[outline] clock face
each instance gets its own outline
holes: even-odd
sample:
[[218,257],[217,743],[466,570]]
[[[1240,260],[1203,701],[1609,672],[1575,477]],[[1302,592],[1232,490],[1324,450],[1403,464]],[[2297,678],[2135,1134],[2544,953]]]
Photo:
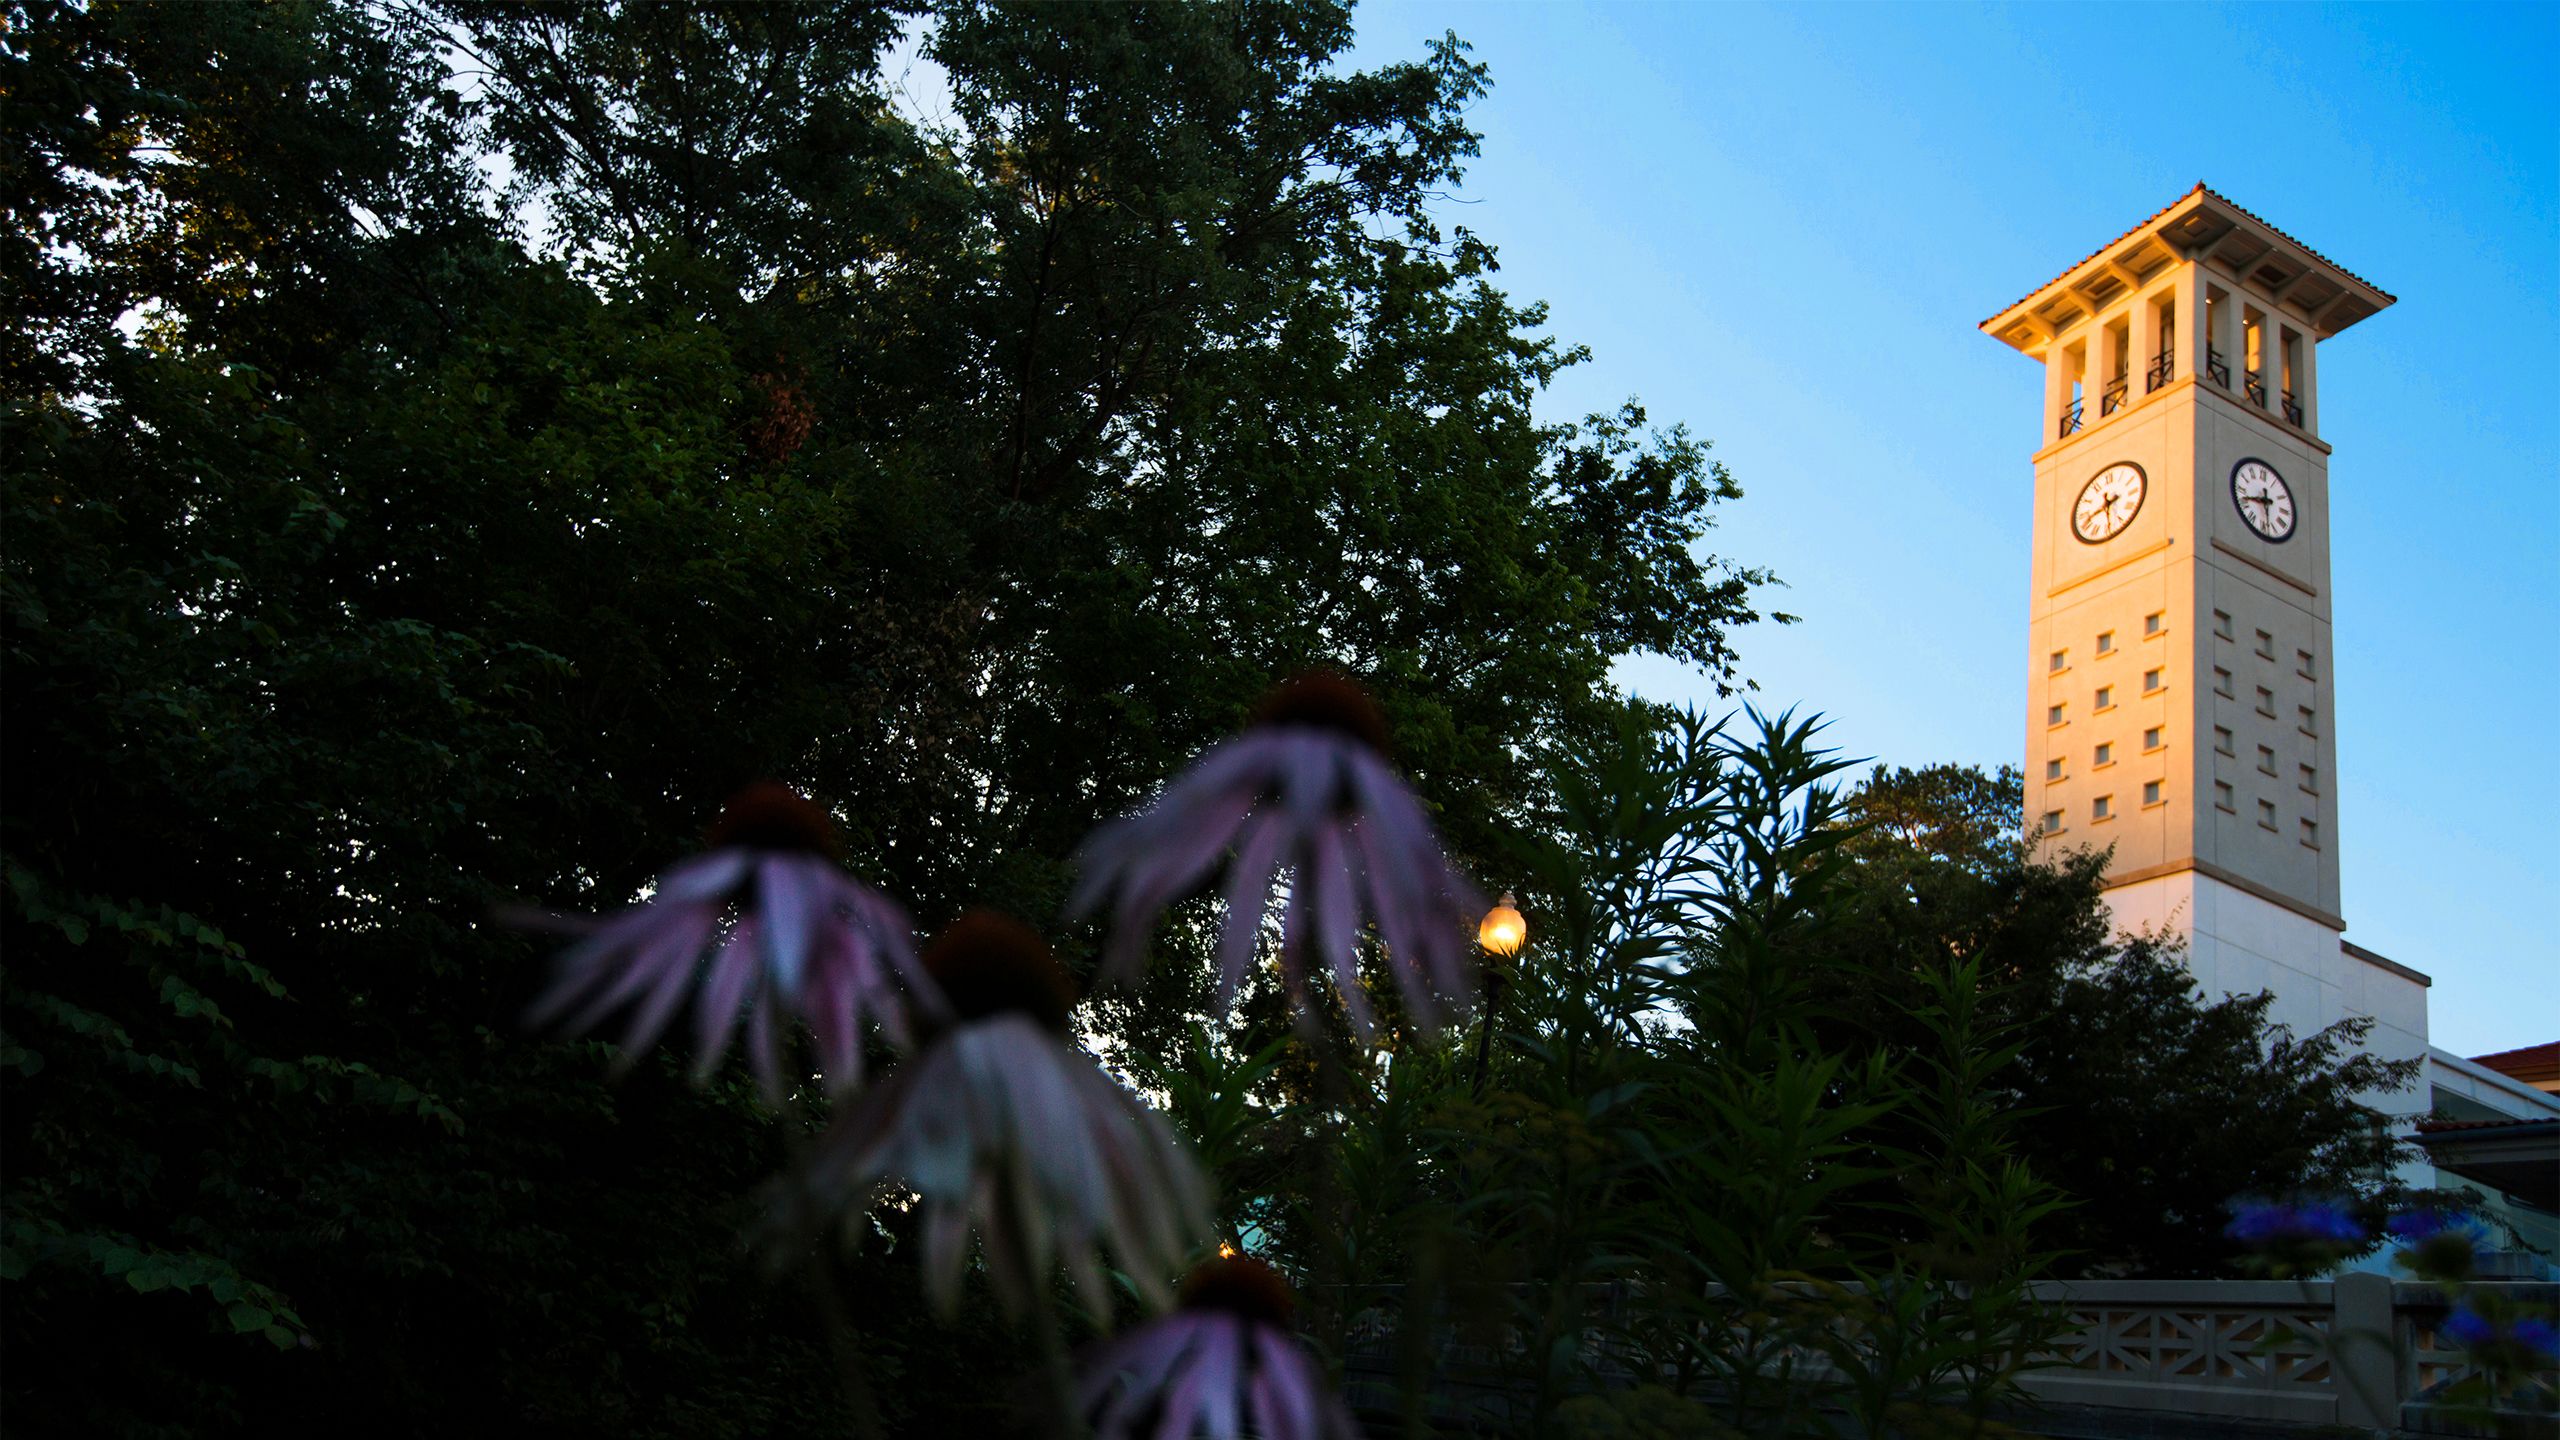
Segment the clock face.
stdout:
[[2283,542],[2292,535],[2295,525],[2295,504],[2288,486],[2275,469],[2259,459],[2242,459],[2234,468],[2231,479],[2232,495],[2241,518],[2255,534],[2270,542]]
[[2084,543],[2099,544],[2119,534],[2138,513],[2146,493],[2146,478],[2141,468],[2130,462],[2120,462],[2101,471],[2085,485],[2073,507],[2073,533]]

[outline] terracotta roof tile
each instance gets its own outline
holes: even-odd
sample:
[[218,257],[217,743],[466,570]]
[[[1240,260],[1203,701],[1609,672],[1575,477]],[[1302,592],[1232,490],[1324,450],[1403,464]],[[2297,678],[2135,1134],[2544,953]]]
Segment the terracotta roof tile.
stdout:
[[2151,215],[2070,265],[2050,280],[2034,288],[1979,324],[1978,328],[1987,329],[1990,324],[2074,270],[2121,244],[2127,239],[2156,222],[2170,210],[2197,193],[2212,193],[2201,180],[2197,185]]
[[2171,210],[2197,194],[2205,194],[2304,252],[2312,258],[2384,296],[2386,302],[2396,302],[2396,297],[2347,270],[2267,221],[2199,181],[2194,187],[2116,237],[2102,245],[1982,322],[1977,328],[1987,329],[1993,322],[2081,266],[2113,249],[2159,220]]
[[2397,297],[2325,257],[2316,250],[2222,194],[2211,190],[2203,182],[2199,182],[2198,188],[2302,251],[2320,263],[2326,265],[2378,294],[2382,295],[2387,303],[2396,303]]
[[2560,1078],[2560,1042],[2553,1042],[2472,1057],[2473,1062],[2519,1079]]
[[2560,1125],[2560,1118],[2542,1117],[2536,1118],[2485,1120],[2421,1119],[2415,1123],[2417,1131],[2427,1134],[2539,1126]]

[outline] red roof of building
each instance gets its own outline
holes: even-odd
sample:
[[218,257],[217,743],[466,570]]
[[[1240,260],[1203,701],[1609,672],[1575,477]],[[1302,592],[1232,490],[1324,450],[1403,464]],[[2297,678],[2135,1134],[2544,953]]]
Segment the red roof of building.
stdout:
[[2514,1078],[2530,1083],[2560,1080],[2560,1041],[2473,1057],[2473,1062]]
[[2420,1119],[2414,1124],[2417,1131],[2424,1134],[2503,1129],[2560,1124],[2560,1117],[2533,1117],[2487,1120],[2462,1120],[2429,1117]]

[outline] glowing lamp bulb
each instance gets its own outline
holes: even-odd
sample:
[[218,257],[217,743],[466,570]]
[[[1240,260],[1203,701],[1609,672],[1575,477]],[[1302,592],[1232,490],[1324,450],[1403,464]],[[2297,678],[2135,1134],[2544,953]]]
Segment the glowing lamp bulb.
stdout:
[[1508,958],[1517,954],[1525,942],[1527,930],[1525,919],[1515,907],[1514,896],[1506,891],[1501,897],[1497,905],[1486,914],[1480,924],[1478,938],[1480,946],[1491,955]]

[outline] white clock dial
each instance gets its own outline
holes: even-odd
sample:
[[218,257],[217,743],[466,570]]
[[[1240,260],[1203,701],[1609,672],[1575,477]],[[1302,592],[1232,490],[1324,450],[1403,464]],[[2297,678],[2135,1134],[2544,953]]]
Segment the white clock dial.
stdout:
[[2231,479],[2232,495],[2241,518],[2254,533],[2269,542],[2281,542],[2289,538],[2295,527],[2295,503],[2286,482],[2271,466],[2258,459],[2244,459],[2235,466]]
[[2073,508],[2073,533],[2084,543],[2100,543],[2120,533],[2136,516],[2145,498],[2146,478],[2140,467],[2130,462],[2120,462],[2101,471],[2084,486]]

